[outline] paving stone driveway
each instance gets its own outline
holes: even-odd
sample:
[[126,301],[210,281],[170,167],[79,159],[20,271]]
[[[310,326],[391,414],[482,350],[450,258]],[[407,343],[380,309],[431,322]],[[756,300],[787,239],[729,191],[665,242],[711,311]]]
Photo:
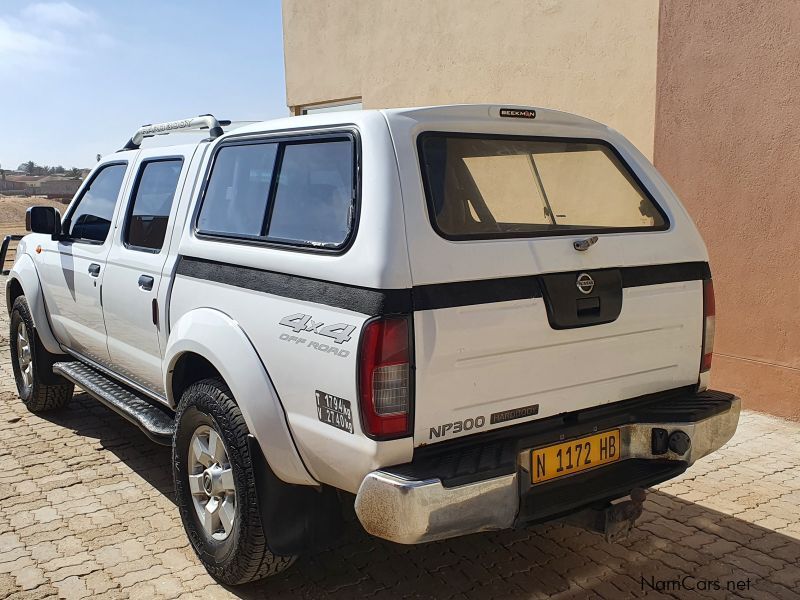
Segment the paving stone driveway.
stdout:
[[687,474],[650,493],[639,527],[625,543],[606,544],[600,536],[563,525],[547,525],[516,531],[476,535],[417,547],[400,546],[369,537],[353,522],[339,546],[300,559],[289,571],[270,580],[233,590],[217,585],[200,566],[187,544],[173,498],[168,449],[152,444],[138,430],[82,393],[65,410],[42,417],[29,414],[16,397],[8,354],[7,316],[3,310],[0,325],[0,584],[0,598],[89,597],[128,598],[353,598],[357,597],[464,598],[562,598],[693,597],[800,598],[800,425],[746,412],[737,435],[720,453],[695,465]]

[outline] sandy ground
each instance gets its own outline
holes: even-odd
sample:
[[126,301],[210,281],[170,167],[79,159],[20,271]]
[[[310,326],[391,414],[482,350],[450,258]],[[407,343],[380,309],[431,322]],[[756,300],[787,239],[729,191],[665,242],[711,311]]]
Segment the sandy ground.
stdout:
[[[25,235],[25,215],[28,207],[36,205],[55,206],[63,215],[67,205],[58,200],[35,196],[28,197],[8,196],[0,194],[0,239],[11,234]],[[11,242],[3,269],[11,268],[14,258],[16,242]]]
[[25,214],[28,207],[36,205],[54,206],[63,214],[67,205],[58,200],[35,196],[30,197],[5,196],[0,194],[0,236],[4,236],[10,234],[25,234]]

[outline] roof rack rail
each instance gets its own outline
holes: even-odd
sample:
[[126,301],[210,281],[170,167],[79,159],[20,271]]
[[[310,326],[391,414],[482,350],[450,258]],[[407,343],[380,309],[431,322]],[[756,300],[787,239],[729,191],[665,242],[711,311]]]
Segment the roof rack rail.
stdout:
[[223,134],[222,125],[230,125],[231,121],[218,121],[213,115],[207,114],[196,117],[161,123],[144,125],[138,129],[120,151],[133,150],[139,149],[144,138],[159,135],[166,135],[177,131],[198,130],[209,129],[209,138],[214,139]]

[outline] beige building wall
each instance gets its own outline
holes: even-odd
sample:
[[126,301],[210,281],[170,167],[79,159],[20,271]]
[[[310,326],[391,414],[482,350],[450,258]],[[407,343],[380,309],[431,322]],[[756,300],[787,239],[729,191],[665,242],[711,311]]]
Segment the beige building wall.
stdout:
[[693,216],[708,246],[716,292],[717,327],[712,385],[741,394],[745,406],[800,420],[800,193],[800,2],[789,0],[731,2],[727,0],[662,0],[659,51],[655,163]]
[[365,108],[375,108],[458,103],[503,103],[541,106],[576,113],[608,124],[630,138],[645,155],[653,156],[659,4],[656,0],[282,0],[286,71],[287,105],[293,107],[361,97]]

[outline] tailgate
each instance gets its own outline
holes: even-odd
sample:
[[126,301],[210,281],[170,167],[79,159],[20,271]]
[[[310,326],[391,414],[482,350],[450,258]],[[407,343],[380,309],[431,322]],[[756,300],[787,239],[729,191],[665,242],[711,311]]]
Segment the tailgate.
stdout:
[[[697,383],[702,337],[702,266],[691,265],[684,273],[695,271],[699,279],[620,288],[622,309],[614,322],[555,330],[548,319],[547,301],[534,284],[531,298],[435,309],[415,312],[416,371],[415,444],[429,443],[625,399]],[[667,279],[673,269],[666,267],[651,267],[655,273]],[[552,301],[566,305],[575,300],[560,298]],[[577,272],[566,275],[577,280]]]

